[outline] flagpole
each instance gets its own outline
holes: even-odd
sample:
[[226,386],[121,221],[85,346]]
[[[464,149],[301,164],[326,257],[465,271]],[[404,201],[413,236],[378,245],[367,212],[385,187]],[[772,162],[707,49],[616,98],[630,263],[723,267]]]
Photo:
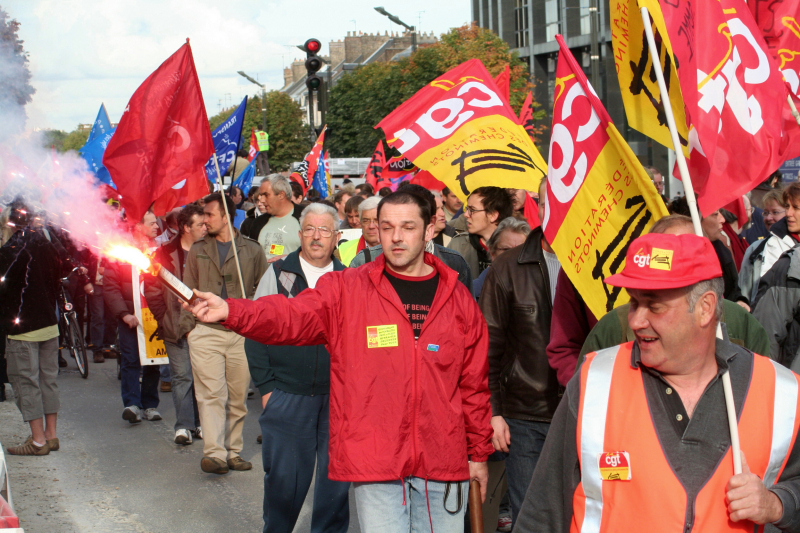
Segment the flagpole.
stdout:
[[[649,11],[647,7],[641,7],[640,10],[650,53],[662,98],[666,118],[676,156],[677,163],[685,191],[685,195],[690,212],[695,232],[698,236],[703,236],[701,222],[694,190],[683,150],[680,142],[669,94],[664,78],[660,57],[655,41],[651,24]],[[729,372],[725,371],[722,376],[723,387],[731,441],[732,452],[734,464],[734,474],[742,473],[741,451],[737,419]],[[721,328],[718,323],[716,336],[721,337]],[[794,106],[790,96],[790,104]]]
[[233,228],[231,215],[228,210],[227,202],[225,198],[225,193],[222,185],[221,174],[217,158],[215,152],[213,159],[214,159],[216,171],[220,188],[220,192],[222,196],[222,202],[226,216],[229,230],[232,238],[232,248],[234,253],[234,257],[242,293],[242,298],[247,298],[240,263],[239,261],[237,247],[235,241],[235,233]]

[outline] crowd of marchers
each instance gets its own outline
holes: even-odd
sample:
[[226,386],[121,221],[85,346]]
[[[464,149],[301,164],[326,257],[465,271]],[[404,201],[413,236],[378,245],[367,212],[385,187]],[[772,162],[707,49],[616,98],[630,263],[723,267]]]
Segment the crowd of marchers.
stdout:
[[[756,523],[774,531],[800,532],[800,470],[798,382],[800,335],[800,183],[783,184],[777,174],[744,197],[744,211],[701,213],[703,236],[696,236],[686,197],[664,198],[670,213],[629,246],[624,268],[605,282],[626,289],[631,301],[596,317],[568,277],[537,221],[544,219],[545,182],[538,191],[481,186],[463,202],[447,188],[438,192],[404,181],[396,190],[346,182],[329,198],[274,173],[247,192],[232,186],[160,217],[149,211],[141,220],[128,220],[113,199],[107,203],[138,247],[195,292],[189,304],[151,273],[91,252],[20,198],[0,214],[0,402],[7,399],[6,381],[31,433],[27,440],[6,448],[9,455],[42,456],[58,451],[59,367],[66,367],[57,308],[63,290],[78,314],[95,366],[119,358],[122,425],[161,420],[160,393],[171,393],[175,412],[174,441],[178,447],[202,441],[201,471],[218,475],[253,469],[241,456],[248,397],[261,397],[260,436],[264,474],[263,532],[292,532],[314,479],[311,531],[347,532],[350,522],[349,492],[353,490],[362,532],[464,532],[470,481],[480,483],[485,531],[606,532],[629,530],[632,522],[657,531],[752,531]],[[139,275],[170,364],[141,365],[135,281]],[[734,471],[722,375],[730,376],[743,456],[743,472]],[[668,250],[669,268],[656,268],[632,256],[649,257]],[[664,175],[649,168],[656,190],[664,195]]]

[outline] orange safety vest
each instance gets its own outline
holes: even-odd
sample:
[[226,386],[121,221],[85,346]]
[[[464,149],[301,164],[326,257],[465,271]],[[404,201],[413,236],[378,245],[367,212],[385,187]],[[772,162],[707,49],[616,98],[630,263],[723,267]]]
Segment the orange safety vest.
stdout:
[[[613,533],[633,530],[662,533],[753,531],[753,523],[748,521],[735,523],[729,520],[725,496],[728,481],[734,474],[730,447],[712,475],[692,503],[665,456],[649,410],[641,369],[631,367],[632,342],[588,355],[581,369],[581,395],[577,426],[577,446],[582,479],[574,494],[571,533]],[[766,486],[771,487],[779,479],[797,436],[800,417],[798,410],[798,378],[793,372],[763,356],[755,355],[751,380],[739,422],[740,442],[751,470],[763,479]],[[694,523],[686,523],[688,505],[694,505]]]

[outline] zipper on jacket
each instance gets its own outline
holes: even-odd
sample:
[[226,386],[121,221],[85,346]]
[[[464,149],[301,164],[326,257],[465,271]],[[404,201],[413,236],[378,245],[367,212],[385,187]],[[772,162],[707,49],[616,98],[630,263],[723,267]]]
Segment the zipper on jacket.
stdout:
[[[413,407],[412,412],[412,446],[413,460],[412,471],[410,475],[414,475],[417,469],[417,436],[418,432],[417,423],[417,415],[419,400],[417,391],[418,389],[418,373],[417,369],[418,353],[418,339],[415,337],[414,346],[414,351],[412,363],[412,403]],[[414,334],[412,325],[412,335]]]
[[317,373],[318,373],[319,347],[317,347],[316,350],[315,365],[314,376],[312,382],[312,392],[311,397],[315,396],[316,385]]

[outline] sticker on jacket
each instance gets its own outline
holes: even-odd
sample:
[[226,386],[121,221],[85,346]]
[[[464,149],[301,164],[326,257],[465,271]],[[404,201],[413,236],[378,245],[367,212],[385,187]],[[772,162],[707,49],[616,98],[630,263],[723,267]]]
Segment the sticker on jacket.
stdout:
[[269,250],[268,254],[273,255],[284,255],[285,246],[283,245],[275,244],[271,244]]
[[391,325],[369,326],[367,328],[367,334],[368,348],[375,348],[398,347],[398,332],[396,323]]
[[601,476],[604,481],[627,481],[632,479],[630,457],[628,452],[620,451],[622,452],[606,452],[598,455],[598,464]]

